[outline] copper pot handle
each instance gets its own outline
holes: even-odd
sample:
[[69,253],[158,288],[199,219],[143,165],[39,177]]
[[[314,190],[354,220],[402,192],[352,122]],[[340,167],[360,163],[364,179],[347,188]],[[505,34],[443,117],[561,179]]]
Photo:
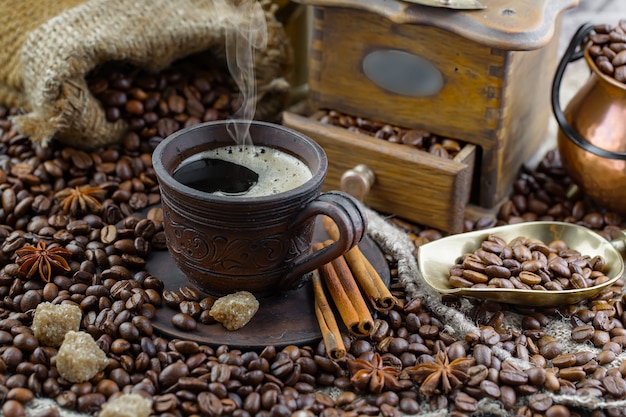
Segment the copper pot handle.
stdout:
[[584,56],[584,47],[589,34],[593,31],[594,25],[591,23],[582,24],[572,38],[568,47],[561,59],[558,66],[553,80],[551,97],[553,112],[560,129],[567,138],[581,148],[600,157],[621,160],[626,160],[626,152],[619,152],[609,151],[598,147],[591,143],[570,125],[561,109],[559,97],[560,87],[565,70],[568,64],[577,60]]

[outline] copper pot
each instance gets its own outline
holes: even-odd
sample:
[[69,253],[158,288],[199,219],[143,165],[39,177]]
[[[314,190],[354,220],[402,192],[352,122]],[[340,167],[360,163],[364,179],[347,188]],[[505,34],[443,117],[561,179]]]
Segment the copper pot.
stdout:
[[[560,128],[558,136],[558,147],[565,169],[572,179],[590,199],[609,209],[626,214],[626,85],[602,73],[597,67],[585,46],[589,34],[593,29],[593,24],[585,24],[579,28],[560,62],[555,75],[552,91],[552,104],[554,113]],[[568,63],[576,60],[584,57],[591,71],[589,79],[569,103],[563,113],[560,107],[558,95],[563,74]]]

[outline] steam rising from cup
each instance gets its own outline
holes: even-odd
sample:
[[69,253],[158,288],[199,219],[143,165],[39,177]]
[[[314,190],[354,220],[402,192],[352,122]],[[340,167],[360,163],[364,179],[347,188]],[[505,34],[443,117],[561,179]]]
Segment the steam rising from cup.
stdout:
[[[227,64],[230,74],[239,88],[242,99],[242,106],[233,114],[233,118],[252,122],[256,110],[257,94],[256,96],[255,61],[255,50],[266,48],[268,39],[267,24],[263,7],[255,0],[242,0],[236,8],[234,15],[239,21],[234,25],[232,30],[227,30],[225,36],[225,44]],[[228,127],[229,133],[238,145],[253,145],[249,132],[250,123],[235,124],[231,123]]]

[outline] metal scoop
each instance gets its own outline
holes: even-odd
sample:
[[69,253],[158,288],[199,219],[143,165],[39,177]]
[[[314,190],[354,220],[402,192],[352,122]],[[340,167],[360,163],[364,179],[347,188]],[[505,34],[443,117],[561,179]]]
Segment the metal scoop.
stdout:
[[404,1],[428,6],[454,9],[469,10],[473,10],[484,9],[487,7],[476,0],[404,0]]
[[[506,303],[541,307],[573,304],[592,297],[619,279],[624,272],[624,261],[621,254],[626,252],[626,233],[622,232],[620,239],[610,242],[588,228],[571,223],[537,221],[503,226],[445,237],[419,247],[417,258],[419,269],[426,283],[441,294],[453,294]],[[557,291],[545,290],[532,290],[493,288],[453,288],[449,282],[450,269],[461,255],[474,252],[490,234],[496,235],[508,242],[519,236],[538,239],[547,244],[554,240],[560,239],[567,243],[570,248],[590,257],[598,255],[603,257],[607,265],[604,273],[609,279],[606,283],[592,287]]]

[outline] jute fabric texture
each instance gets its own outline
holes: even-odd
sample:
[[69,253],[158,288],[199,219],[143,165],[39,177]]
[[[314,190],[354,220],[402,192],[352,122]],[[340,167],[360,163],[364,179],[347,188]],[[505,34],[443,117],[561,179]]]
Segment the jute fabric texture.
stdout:
[[[388,222],[376,212],[368,211],[369,226],[368,233],[386,252],[392,254],[398,261],[398,271],[400,280],[410,296],[420,298],[424,305],[446,326],[443,330],[463,340],[467,333],[477,333],[480,328],[467,316],[471,306],[466,299],[458,309],[441,303],[441,296],[427,285],[423,279],[414,254],[415,248],[409,236]],[[544,391],[552,397],[553,403],[579,407],[587,410],[608,409],[625,411],[626,400],[591,396],[593,395],[563,395],[548,391]],[[574,353],[580,351],[601,351],[589,343],[577,343],[571,340],[571,324],[567,318],[553,320],[544,330],[547,335],[557,338],[564,344],[564,353]],[[478,401],[479,410],[473,415],[480,415],[504,417],[511,415],[511,410],[505,410],[499,401],[486,397]],[[522,370],[530,368],[532,364],[511,355],[508,351],[497,345],[492,345],[491,349],[495,357],[503,362],[508,361]],[[505,327],[521,332],[521,316],[510,312],[506,312]],[[430,410],[427,404],[422,404],[420,417],[439,417],[447,414],[441,410]],[[626,357],[623,351],[612,363],[604,365],[608,368],[617,367]],[[519,397],[515,409],[524,404],[525,397]]]
[[3,0],[0,6],[0,103],[10,106],[25,107],[27,103],[23,94],[23,84],[20,70],[21,66],[19,62],[19,51],[28,33],[40,25],[61,12],[82,2],[84,0]]
[[[242,27],[247,17],[237,13],[230,0],[88,0],[80,4],[63,10],[48,19],[36,12],[37,21],[16,29],[28,32],[20,34],[24,39],[17,53],[18,58],[10,75],[0,81],[12,90],[11,101],[7,100],[3,103],[22,106],[28,113],[15,117],[13,121],[19,132],[45,146],[52,138],[76,147],[91,149],[119,141],[127,127],[125,121],[107,122],[103,106],[89,93],[85,76],[99,65],[113,61],[122,61],[147,70],[159,71],[178,59],[210,49],[219,61],[225,61],[224,44],[226,30]],[[266,14],[268,30],[268,47],[256,53],[255,62],[257,89],[257,119],[268,118],[281,111],[290,89],[286,79],[291,69],[291,53],[288,40],[281,25],[274,17],[274,5],[268,0],[262,0]],[[32,9],[53,2],[30,1]],[[29,12],[21,6],[21,20],[28,20]],[[19,1],[9,0],[17,5]]]

